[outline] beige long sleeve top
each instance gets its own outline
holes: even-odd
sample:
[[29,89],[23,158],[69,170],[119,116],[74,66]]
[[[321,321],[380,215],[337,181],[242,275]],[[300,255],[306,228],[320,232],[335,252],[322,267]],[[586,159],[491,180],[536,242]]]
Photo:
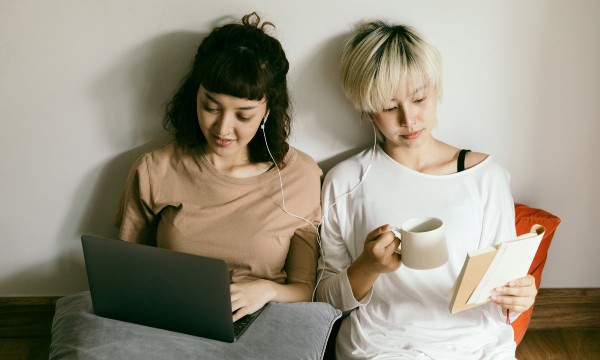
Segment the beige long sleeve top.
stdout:
[[285,158],[286,165],[281,171],[286,212],[283,205],[279,174],[275,168],[257,176],[246,178],[234,178],[220,173],[201,153],[182,149],[172,142],[144,155],[137,160],[130,172],[117,215],[116,224],[120,229],[119,235],[122,240],[146,244],[188,253],[223,259],[229,264],[231,283],[262,279],[267,279],[280,284],[298,282],[314,285],[318,250],[315,226],[320,222],[320,180],[322,171],[311,157],[291,147]]

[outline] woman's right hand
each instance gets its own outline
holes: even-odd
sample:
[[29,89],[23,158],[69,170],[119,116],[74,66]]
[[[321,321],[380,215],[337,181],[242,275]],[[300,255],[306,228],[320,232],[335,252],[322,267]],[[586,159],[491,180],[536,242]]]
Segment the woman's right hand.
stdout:
[[231,303],[234,322],[245,316],[253,313],[275,298],[277,294],[273,282],[263,279],[259,279],[253,281],[242,283],[235,283],[230,285],[231,299]]
[[395,252],[399,245],[400,241],[391,230],[391,225],[383,225],[370,232],[366,237],[363,251],[352,265],[348,267],[347,274],[355,299],[360,301],[369,291],[380,274],[395,271],[401,266],[401,255]]
[[380,274],[395,271],[401,266],[401,256],[396,251],[400,243],[400,241],[391,230],[391,226],[386,224],[375,229],[366,236],[363,252],[359,257],[356,262],[361,262],[364,270]]

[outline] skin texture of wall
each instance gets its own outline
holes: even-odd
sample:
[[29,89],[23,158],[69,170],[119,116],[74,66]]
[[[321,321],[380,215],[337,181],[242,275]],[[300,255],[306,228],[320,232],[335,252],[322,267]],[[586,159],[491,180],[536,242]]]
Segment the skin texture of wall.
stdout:
[[353,0],[309,1],[269,0],[262,1],[134,0],[96,2],[6,0],[0,3],[0,110],[2,125],[0,141],[0,296],[64,295],[88,289],[79,237],[84,232],[114,237],[113,220],[125,178],[133,161],[141,154],[169,139],[160,122],[164,106],[187,70],[199,41],[213,26],[254,11],[277,26],[273,33],[282,43],[290,61],[289,83],[294,105],[292,144],[313,156],[326,171],[337,162],[372,143],[372,131],[344,98],[338,83],[336,62],[342,39],[360,19],[381,18],[414,26],[440,49],[444,66],[444,95],[439,107],[436,137],[455,146],[491,154],[511,172],[514,200],[555,213],[562,220],[549,253],[541,287],[600,287],[600,244],[590,227],[600,215],[600,169],[598,165],[600,122],[600,2],[594,0],[456,1],[433,0],[424,2],[389,0],[370,2]]

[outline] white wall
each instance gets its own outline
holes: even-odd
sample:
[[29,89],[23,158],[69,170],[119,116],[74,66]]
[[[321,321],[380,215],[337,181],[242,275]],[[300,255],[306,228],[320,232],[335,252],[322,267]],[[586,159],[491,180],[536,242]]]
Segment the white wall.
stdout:
[[73,0],[0,0],[0,226],[0,296],[63,295],[87,289],[79,237],[82,232],[114,236],[112,221],[128,169],[137,156],[168,138],[161,126],[161,110],[187,69],[199,41],[214,26],[230,16],[238,17],[255,10],[278,27],[275,34],[282,42],[291,63],[290,83],[294,101],[295,126],[292,144],[312,155],[327,170],[337,161],[370,143],[372,135],[342,96],[336,77],[336,58],[341,38],[362,18],[383,17],[415,26],[441,49],[445,67],[444,97],[439,114],[438,137],[452,144],[492,154],[510,170],[515,200],[550,211],[563,219],[552,244],[542,283],[542,287],[600,287],[600,244],[594,224],[600,216],[600,171],[597,157],[600,153],[600,2],[593,0],[560,1],[546,0],[445,1],[271,0],[258,1],[156,0],[81,1]]

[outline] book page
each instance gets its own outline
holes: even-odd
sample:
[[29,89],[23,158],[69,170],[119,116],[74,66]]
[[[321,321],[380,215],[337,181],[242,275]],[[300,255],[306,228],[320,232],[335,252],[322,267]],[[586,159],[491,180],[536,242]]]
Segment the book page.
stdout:
[[475,290],[469,299],[467,304],[477,304],[487,301],[495,288],[503,286],[508,282],[527,275],[530,266],[536,253],[543,236],[545,229],[541,227],[532,230],[533,232],[520,236],[516,239],[498,244],[498,252],[492,261],[488,270]]
[[462,270],[455,283],[453,290],[453,295],[450,304],[450,312],[453,314],[473,307],[480,304],[467,304],[467,302],[477,285],[481,280],[496,254],[497,250],[495,247],[487,249],[468,253],[465,260]]

